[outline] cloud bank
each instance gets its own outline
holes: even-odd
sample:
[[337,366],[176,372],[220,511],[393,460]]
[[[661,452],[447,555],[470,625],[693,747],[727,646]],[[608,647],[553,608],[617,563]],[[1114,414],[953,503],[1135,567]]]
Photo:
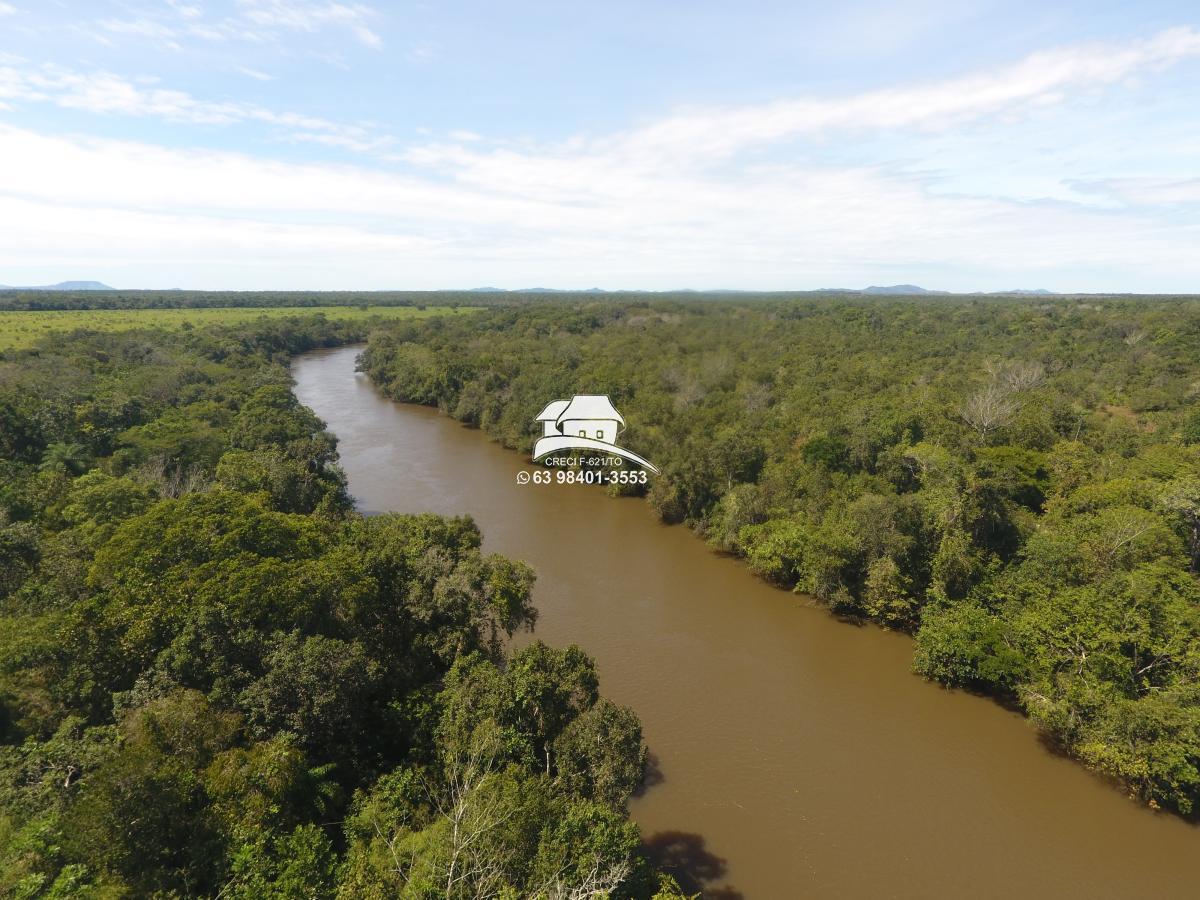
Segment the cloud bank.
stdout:
[[[547,145],[496,139],[465,131],[409,148],[366,128],[242,103],[216,102],[118,76],[15,64],[0,66],[0,103],[52,104],[102,116],[148,117],[203,126],[271,128],[280,138],[329,144],[360,155],[349,163],[302,163],[247,154],[47,133],[0,123],[0,267],[27,275],[73,272],[120,282],[123,270],[172,286],[172,266],[204,271],[202,287],[359,288],[553,284],[558,286],[798,288],[920,278],[951,290],[1029,286],[1090,290],[1116,287],[1182,291],[1200,285],[1197,216],[1200,194],[1194,172],[1175,179],[1125,177],[1122,172],[1085,186],[1104,203],[1037,202],[937,191],[934,177],[911,165],[831,163],[816,150],[829,141],[907,140],[930,134],[977,132],[990,141],[1012,121],[1126,91],[1200,55],[1200,31],[1176,28],[1123,44],[1087,44],[1040,51],[1006,66],[934,82],[897,86],[840,97],[799,97],[753,106],[688,109],[608,135],[579,135]],[[354,5],[244,1],[245,20],[268,28],[355,27],[367,13]]]

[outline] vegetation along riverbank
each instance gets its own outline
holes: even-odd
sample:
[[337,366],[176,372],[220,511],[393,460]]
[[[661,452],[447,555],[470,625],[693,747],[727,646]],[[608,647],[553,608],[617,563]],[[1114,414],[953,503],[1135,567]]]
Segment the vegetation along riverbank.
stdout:
[[819,598],[839,614],[915,633],[914,668],[928,678],[993,694],[1019,706],[1057,745],[1091,767],[1119,780],[1146,802],[1192,816],[1200,796],[1200,304],[1196,298],[826,297],[685,302],[646,299],[493,309],[468,319],[402,323],[372,336],[362,367],[389,397],[436,406],[523,452],[532,446],[534,419],[547,400],[576,393],[608,393],[630,425],[622,439],[665,471],[642,490],[664,521],[689,523],[715,547],[738,554],[761,576]]
[[535,624],[529,566],[480,551],[481,535],[470,519],[391,514],[365,518],[351,509],[332,434],[292,395],[287,363],[294,353],[364,338],[365,321],[306,316],[200,329],[73,332],[0,357],[0,895],[16,897],[589,897],[602,890],[616,897],[682,896],[646,859],[625,804],[642,777],[645,753],[637,714],[602,697],[595,666],[579,647],[555,649],[539,642],[506,653],[505,637]]

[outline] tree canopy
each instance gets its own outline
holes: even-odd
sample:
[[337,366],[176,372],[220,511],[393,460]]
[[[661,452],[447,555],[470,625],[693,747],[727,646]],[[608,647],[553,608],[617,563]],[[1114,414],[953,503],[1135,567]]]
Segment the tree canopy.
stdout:
[[950,297],[887,299],[828,296],[690,302],[639,298],[490,310],[468,319],[401,323],[374,334],[361,366],[389,396],[433,405],[525,452],[536,438],[535,416],[548,400],[577,393],[608,394],[629,424],[621,442],[663,469],[649,484],[612,488],[644,495],[664,521],[687,522],[718,549],[737,554],[761,577],[819,598],[839,613],[914,632],[916,671],[947,684],[990,692],[1016,703],[1068,753],[1121,780],[1145,800],[1191,814],[1200,800],[1199,618],[1200,584],[1200,300],[1193,298],[1081,298]]
[[0,483],[0,895],[17,897],[466,898],[482,897],[683,897],[646,859],[625,805],[642,778],[645,750],[636,713],[601,698],[595,664],[580,648],[553,649],[537,642],[510,654],[510,637],[535,625],[529,566],[481,550],[481,535],[470,518],[391,514],[365,518],[352,510],[332,434],[292,395],[286,363],[295,352],[358,338],[356,325],[287,319],[205,331],[76,335],[0,360],[0,413],[4,422]]

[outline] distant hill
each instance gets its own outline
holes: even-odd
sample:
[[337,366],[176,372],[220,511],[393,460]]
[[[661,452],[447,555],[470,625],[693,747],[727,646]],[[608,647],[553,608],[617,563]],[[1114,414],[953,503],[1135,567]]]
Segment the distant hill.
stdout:
[[[955,293],[950,291],[928,289],[912,284],[898,284],[887,286],[871,286],[861,289],[833,288],[822,289],[816,293],[854,293],[870,295],[951,295]],[[1015,296],[1053,296],[1057,293],[1043,288],[1037,289],[1019,289],[999,291],[976,291],[971,293],[982,295]]]
[[531,288],[519,289],[511,293],[576,293],[581,294],[604,293],[610,293],[607,290],[596,287],[581,290],[559,289],[540,287],[533,287]]
[[25,290],[48,291],[85,291],[116,290],[110,286],[98,281],[65,281],[52,285],[30,286],[16,286],[0,285],[0,290]]
[[887,286],[870,286],[860,291],[859,293],[875,295],[917,295],[940,294],[948,294],[948,291],[929,290],[916,285],[908,284],[900,284]]

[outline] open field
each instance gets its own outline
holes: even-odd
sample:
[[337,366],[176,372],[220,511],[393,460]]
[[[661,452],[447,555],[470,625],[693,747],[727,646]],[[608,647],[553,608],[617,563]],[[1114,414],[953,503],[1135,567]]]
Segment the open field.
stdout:
[[0,311],[0,351],[30,347],[48,334],[78,330],[99,331],[119,331],[151,327],[201,327],[218,324],[237,324],[263,318],[280,318],[300,315],[307,316],[322,314],[331,319],[360,320],[375,317],[391,319],[465,313],[472,307],[368,307],[327,306],[320,307],[220,308],[96,310]]

